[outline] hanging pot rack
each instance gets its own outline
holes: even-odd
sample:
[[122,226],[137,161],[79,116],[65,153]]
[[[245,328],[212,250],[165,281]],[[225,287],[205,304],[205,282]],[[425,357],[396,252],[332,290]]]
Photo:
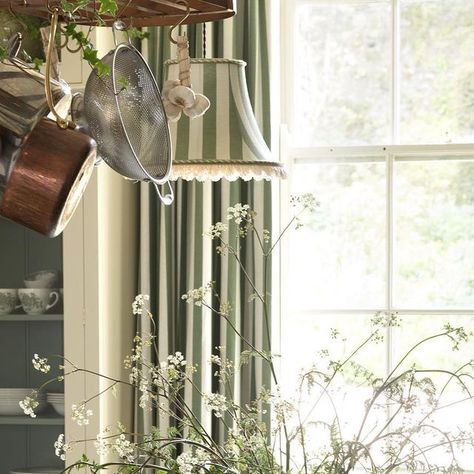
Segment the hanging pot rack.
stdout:
[[[174,25],[181,21],[187,12],[187,7],[173,0],[117,0],[117,15],[113,17],[101,15],[102,25],[111,26],[117,20],[122,20],[129,26],[140,27]],[[59,8],[60,21],[67,23],[71,22],[82,25],[99,26],[97,13],[100,2],[94,1],[89,2],[87,6],[77,11],[72,18],[61,11],[61,2],[56,0],[0,0],[0,9],[8,9],[14,12],[37,17],[49,18],[51,14],[51,8]],[[201,23],[229,18],[235,14],[235,0],[188,0],[189,8],[189,14],[183,24]]]

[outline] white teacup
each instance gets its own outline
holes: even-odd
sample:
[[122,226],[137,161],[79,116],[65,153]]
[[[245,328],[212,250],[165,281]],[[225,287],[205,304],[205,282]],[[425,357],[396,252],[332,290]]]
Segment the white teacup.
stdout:
[[18,295],[24,310],[27,314],[42,314],[57,304],[59,300],[59,293],[56,291],[52,291],[48,288],[22,288],[18,290]]
[[24,284],[26,288],[53,288],[57,286],[58,282],[58,270],[41,270],[30,274],[25,277]]
[[17,304],[18,300],[18,294],[17,289],[0,289],[0,315],[6,315],[21,307],[21,303],[20,305]]

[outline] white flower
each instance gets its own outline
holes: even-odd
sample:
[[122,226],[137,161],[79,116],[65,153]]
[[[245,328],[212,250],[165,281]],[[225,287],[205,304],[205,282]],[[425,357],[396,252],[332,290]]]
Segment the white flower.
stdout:
[[168,359],[168,363],[173,365],[177,367],[182,366],[186,366],[187,362],[181,352],[177,351],[174,355],[169,355],[167,359]]
[[211,355],[210,360],[209,358],[209,363],[211,364],[215,364],[219,366],[223,365],[222,364],[222,361],[220,356],[218,355]]
[[34,413],[34,409],[38,407],[39,404],[38,399],[38,392],[36,391],[32,391],[30,395],[25,397],[25,399],[19,402],[19,406],[24,410],[25,415],[29,415],[32,418],[36,418],[36,414]]
[[227,216],[227,220],[231,220],[234,219],[235,223],[239,224],[244,220],[250,215],[250,206],[246,204],[242,205],[241,203],[236,203],[233,207],[229,207],[227,210],[228,214]]
[[[187,363],[182,353],[178,351],[174,354],[168,356],[166,361],[160,362],[160,368],[156,370],[156,372],[152,374],[153,379],[153,383],[158,386],[163,379],[169,382],[176,381],[185,378],[186,375]],[[189,371],[192,371],[192,367],[188,367]]]
[[215,224],[210,227],[208,231],[202,235],[209,236],[213,239],[222,237],[223,232],[224,232],[228,230],[228,226],[225,224],[221,222],[216,222]]
[[80,426],[88,425],[89,423],[89,419],[93,414],[92,410],[88,409],[86,409],[85,403],[80,403],[82,404],[78,405],[73,404],[71,408],[72,408],[72,419],[74,422],[75,420],[79,427]]
[[211,291],[214,286],[214,282],[210,282],[205,286],[201,287],[189,291],[180,297],[188,303],[193,303],[197,306],[201,306],[204,299],[207,294]]
[[34,354],[34,358],[32,360],[33,367],[37,370],[44,373],[48,373],[49,372],[51,368],[48,364],[48,359],[46,358],[41,358],[37,355],[39,354]]
[[103,431],[96,436],[96,440],[94,444],[96,451],[99,456],[107,455],[110,451],[111,447],[111,444],[105,438],[105,437],[110,431],[110,427],[106,427]]
[[70,443],[65,443],[65,439],[64,434],[60,434],[54,444],[55,452],[56,456],[58,456],[61,460],[65,460],[66,453],[72,449],[72,447]]
[[132,306],[133,314],[136,315],[141,315],[146,304],[149,300],[150,299],[149,295],[144,294],[140,294],[135,297],[134,303],[133,301]]
[[312,193],[305,193],[301,195],[291,196],[290,201],[293,207],[301,206],[303,209],[307,209],[311,212],[315,211],[319,204],[315,197]]
[[149,388],[149,384],[147,380],[146,379],[142,379],[139,384],[139,391],[141,392],[139,398],[139,405],[142,409],[147,410],[151,410],[152,393],[151,392]]
[[129,380],[130,384],[135,385],[133,384],[137,384],[140,378],[140,373],[137,367],[133,367],[130,369]]
[[215,416],[218,418],[222,417],[227,409],[227,404],[228,406],[227,400],[225,396],[217,393],[211,393],[209,394],[204,394],[203,397],[204,402],[208,409],[214,411]]
[[201,464],[199,459],[188,452],[184,452],[177,457],[176,461],[178,465],[179,473],[182,474],[192,474],[193,472],[197,472],[193,469]]
[[135,444],[126,439],[125,434],[121,434],[115,441],[113,448],[118,455],[122,460],[130,463],[134,462],[134,456],[136,448]]

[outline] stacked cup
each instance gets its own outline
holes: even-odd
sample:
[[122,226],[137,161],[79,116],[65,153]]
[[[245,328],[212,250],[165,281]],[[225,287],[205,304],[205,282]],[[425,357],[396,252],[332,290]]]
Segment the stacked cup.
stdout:
[[28,314],[33,315],[42,314],[49,310],[59,302],[60,298],[59,292],[54,289],[58,287],[59,273],[57,270],[43,270],[29,274],[24,281],[25,288],[18,289],[18,295],[24,311]]
[[1,288],[0,291],[0,315],[7,315],[11,313],[16,309],[21,308],[21,304],[18,304],[18,289]]

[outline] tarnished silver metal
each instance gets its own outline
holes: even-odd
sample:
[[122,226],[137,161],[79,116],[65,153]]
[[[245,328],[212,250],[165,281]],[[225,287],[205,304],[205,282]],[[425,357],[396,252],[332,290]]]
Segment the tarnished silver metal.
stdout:
[[[171,204],[174,198],[172,188],[168,180],[171,169],[171,141],[167,118],[164,109],[160,92],[152,73],[142,55],[130,43],[120,43],[100,61],[111,68],[111,73],[101,76],[94,71],[89,75],[84,94],[84,107],[87,123],[92,137],[96,140],[99,154],[106,163],[121,175],[129,179],[141,181],[150,181],[154,184],[161,199],[164,204]],[[163,195],[159,187],[165,183],[170,191]],[[116,29],[121,29],[117,24]]]

